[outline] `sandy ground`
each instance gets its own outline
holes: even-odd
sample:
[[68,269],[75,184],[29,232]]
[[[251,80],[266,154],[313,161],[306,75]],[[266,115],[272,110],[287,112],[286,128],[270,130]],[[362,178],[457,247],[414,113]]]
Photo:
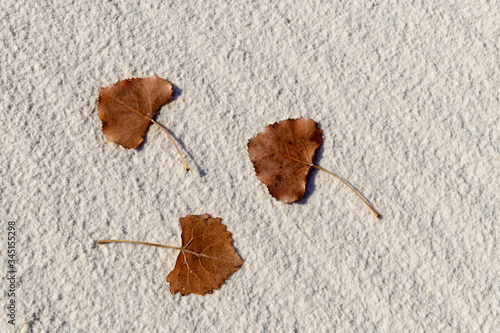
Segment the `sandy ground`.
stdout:
[[[0,3],[0,151],[1,263],[7,277],[7,221],[16,222],[16,326],[7,324],[8,280],[2,278],[0,332],[16,332],[33,313],[21,332],[437,332],[500,332],[500,184],[500,3],[493,1],[314,1],[231,2],[215,1],[7,1]],[[303,116],[317,120],[325,136],[315,162],[352,182],[384,216],[379,220],[339,181],[323,172],[311,171],[305,199],[293,205],[275,201],[256,177],[246,149],[247,140],[274,121]],[[244,260],[243,267],[212,295],[171,296],[165,278],[172,268],[178,253],[172,250],[122,244],[95,246],[97,239],[116,238],[180,245],[179,216],[204,213],[222,218],[235,238],[234,245]],[[161,109],[157,121],[169,128],[192,169],[187,175],[170,141],[161,130],[152,126],[140,150],[129,150],[105,141],[96,112],[97,89],[126,78],[157,75],[175,84],[175,100]]]

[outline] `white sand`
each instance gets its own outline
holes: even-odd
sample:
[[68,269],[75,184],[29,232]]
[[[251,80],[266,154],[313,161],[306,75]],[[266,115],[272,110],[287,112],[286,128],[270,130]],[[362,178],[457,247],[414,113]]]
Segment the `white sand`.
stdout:
[[[365,332],[500,332],[500,184],[500,4],[495,1],[399,1],[290,2],[156,1],[58,1],[43,6],[39,0],[21,2],[10,0],[0,3],[0,78],[2,243],[0,247],[3,272],[6,259],[6,221],[15,220],[18,230],[17,318],[15,328],[8,326],[4,307],[0,320],[0,332],[17,331],[27,316],[34,315],[22,332],[294,332]],[[376,220],[366,207],[339,181],[325,173],[313,171],[305,201],[287,205],[274,200],[257,179],[246,151],[246,141],[274,121],[303,116],[317,120],[325,135],[317,163],[349,180],[381,211],[383,220]],[[204,213],[223,218],[245,263],[216,293],[202,297],[171,295],[165,278],[172,268],[178,253],[170,250],[122,244],[95,247],[97,239],[118,238],[180,245],[179,216]],[[95,110],[98,88],[126,78],[159,75],[177,86],[177,99],[161,109],[157,120],[173,133],[193,170],[187,175],[169,139],[153,125],[141,150],[129,150],[106,142]],[[6,303],[7,281],[2,278],[2,308]]]

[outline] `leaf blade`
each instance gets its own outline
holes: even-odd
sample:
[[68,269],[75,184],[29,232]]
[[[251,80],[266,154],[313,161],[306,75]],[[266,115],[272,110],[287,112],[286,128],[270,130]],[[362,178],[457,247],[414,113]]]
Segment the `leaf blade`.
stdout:
[[250,139],[248,145],[249,154],[259,180],[266,184],[270,194],[277,199],[287,203],[297,201],[304,195],[306,187],[306,178],[312,164],[313,157],[316,150],[322,143],[322,131],[313,120],[305,118],[298,119],[288,119],[268,126],[254,138]]
[[142,141],[151,123],[157,114],[161,106],[167,103],[171,100],[173,91],[171,84],[167,81],[157,76],[145,78],[134,78],[120,81],[114,84],[104,88],[99,88],[98,109],[97,113],[102,123],[102,130],[107,139],[129,149],[133,148],[137,148]]
[[174,268],[168,275],[166,280],[170,285],[170,291],[174,294],[178,292],[183,296],[193,293],[204,295],[220,288],[227,278],[241,267],[242,261],[232,245],[233,240],[230,233],[222,222],[220,218],[211,218],[209,214],[203,215],[189,215],[180,219],[182,247],[175,264]]

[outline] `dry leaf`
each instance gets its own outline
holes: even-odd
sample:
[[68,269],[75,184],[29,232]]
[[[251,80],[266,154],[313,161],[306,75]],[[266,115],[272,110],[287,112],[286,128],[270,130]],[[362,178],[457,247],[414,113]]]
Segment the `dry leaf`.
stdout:
[[178,292],[183,296],[193,293],[203,295],[218,289],[230,275],[238,270],[243,262],[233,247],[231,234],[221,222],[221,218],[211,218],[209,214],[203,215],[189,215],[180,219],[182,247],[177,247],[165,245],[125,240],[101,240],[96,243],[100,244],[118,242],[141,244],[179,250],[179,254],[174,268],[169,274],[165,280],[170,283],[170,291],[174,294]]
[[153,76],[146,78],[136,78],[123,80],[104,88],[99,88],[98,109],[98,115],[102,122],[102,130],[107,139],[121,145],[126,148],[137,148],[142,141],[151,123],[152,122],[159,126],[170,138],[178,152],[187,171],[189,170],[178,148],[170,134],[160,125],[154,119],[161,107],[172,99],[172,85],[167,81],[157,76]]
[[191,215],[180,219],[182,231],[182,248],[179,254],[173,271],[168,275],[166,280],[170,283],[170,291],[173,293],[180,292],[182,296],[192,293],[203,295],[217,289],[222,285],[229,275],[237,271],[242,266],[242,260],[235,251],[232,245],[231,233],[226,230],[226,226],[221,223],[221,218],[211,218],[209,214],[199,216]]
[[296,201],[304,195],[306,187],[306,178],[312,163],[315,151],[323,141],[321,131],[313,120],[302,118],[300,119],[288,119],[272,125],[266,126],[265,130],[249,141],[248,146],[250,158],[254,165],[259,180],[266,184],[271,195],[279,200],[287,203]]
[[322,143],[322,132],[314,120],[303,118],[299,119],[288,119],[268,126],[254,138],[249,140],[248,147],[250,158],[254,166],[259,180],[266,184],[271,195],[277,199],[287,203],[296,201],[304,195],[306,187],[306,177],[311,167],[324,171],[337,178],[352,190],[367,206],[378,219],[381,215],[373,208],[363,196],[346,181],[340,177],[312,163],[315,151]]
[[171,100],[172,96],[172,86],[168,81],[164,80],[157,76],[145,78],[136,78],[120,81],[114,84],[104,88],[99,88],[98,111],[98,115],[102,122],[102,130],[107,139],[111,141],[119,144],[126,148],[137,148],[142,141],[152,121],[158,112],[159,108]]

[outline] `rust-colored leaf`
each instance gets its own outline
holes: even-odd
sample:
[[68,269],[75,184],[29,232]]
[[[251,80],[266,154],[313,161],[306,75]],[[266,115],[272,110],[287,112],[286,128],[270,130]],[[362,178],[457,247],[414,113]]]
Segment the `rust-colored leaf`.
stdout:
[[236,252],[232,244],[233,240],[231,234],[221,222],[221,218],[211,218],[209,214],[202,215],[190,215],[180,218],[182,247],[178,247],[166,245],[125,240],[100,240],[96,244],[114,243],[114,242],[139,244],[179,250],[179,254],[174,268],[169,274],[165,280],[170,283],[170,291],[174,294],[178,292],[183,296],[193,293],[203,295],[218,289],[232,273],[236,272],[242,266],[242,260]]
[[180,219],[180,223],[182,230],[182,246],[174,268],[166,279],[170,284],[170,291],[173,293],[180,292],[182,296],[192,293],[203,295],[207,293],[211,293],[222,285],[229,275],[237,271],[242,266],[242,261],[232,245],[231,233],[226,230],[226,226],[222,224],[220,218],[211,218],[209,214],[203,215],[190,215]]
[[190,170],[185,162],[181,153],[174,140],[167,130],[157,123],[154,119],[160,108],[172,99],[172,85],[167,81],[157,76],[154,76],[146,78],[136,78],[123,80],[104,88],[99,88],[98,109],[98,115],[102,122],[102,130],[107,139],[121,145],[126,148],[137,148],[142,141],[151,123],[153,123],[166,133],[176,149],[187,172]]
[[172,97],[172,87],[170,83],[157,76],[145,78],[136,78],[124,80],[104,88],[99,88],[98,109],[98,115],[102,122],[102,130],[107,139],[121,145],[126,148],[137,148],[142,141],[151,123],[157,114],[160,107],[170,101]]
[[315,151],[322,143],[322,131],[318,127],[317,123],[310,119],[303,118],[299,119],[288,119],[268,126],[254,138],[249,140],[248,147],[250,158],[254,166],[259,180],[266,184],[271,195],[277,199],[287,203],[296,201],[304,195],[306,187],[306,179],[309,169],[313,166],[312,162]]
[[296,201],[304,195],[306,187],[306,177],[311,167],[321,170],[337,178],[352,190],[367,206],[378,219],[380,215],[366,199],[353,187],[345,180],[331,172],[313,163],[313,157],[316,150],[322,143],[322,132],[314,120],[303,118],[298,119],[288,119],[268,126],[254,138],[249,140],[248,147],[250,158],[254,166],[259,180],[266,184],[271,195],[277,199],[287,203]]

